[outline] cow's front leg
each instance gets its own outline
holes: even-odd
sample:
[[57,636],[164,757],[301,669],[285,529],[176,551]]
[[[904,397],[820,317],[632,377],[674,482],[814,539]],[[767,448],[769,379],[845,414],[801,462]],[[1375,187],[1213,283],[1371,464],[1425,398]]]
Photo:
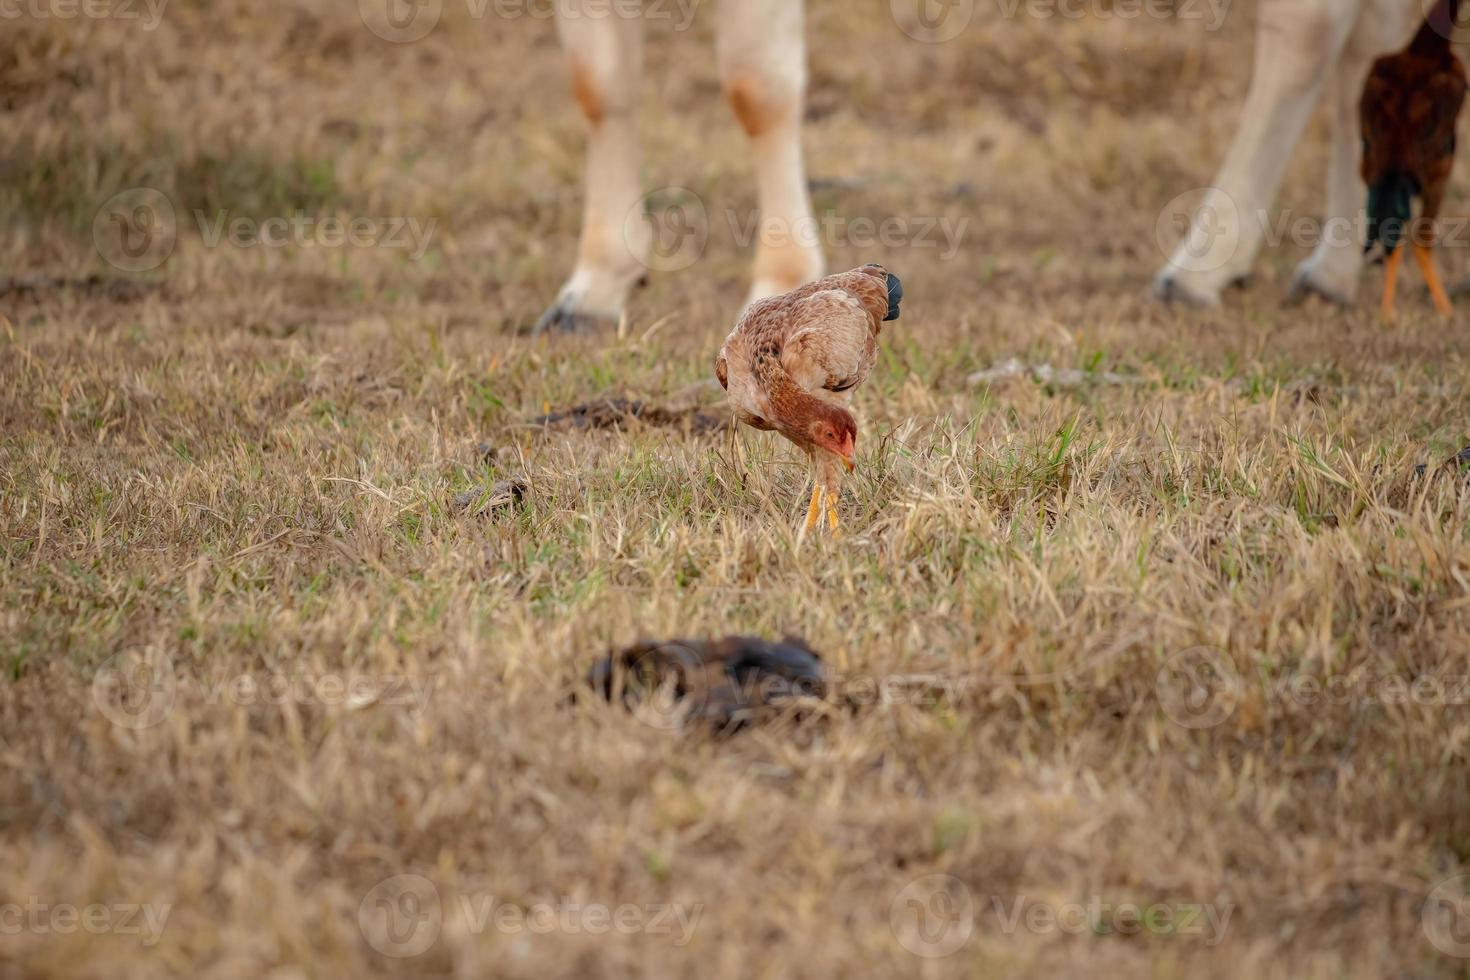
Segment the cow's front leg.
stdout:
[[1366,189],[1360,176],[1361,142],[1360,101],[1366,77],[1376,57],[1402,46],[1418,26],[1417,5],[1385,0],[1368,0],[1332,74],[1330,95],[1332,132],[1327,178],[1327,201],[1321,236],[1311,255],[1299,265],[1292,280],[1291,293],[1295,299],[1312,293],[1344,306],[1354,300],[1363,264],[1363,237]]
[[[582,9],[584,0],[559,0],[557,28],[569,59],[573,93],[589,125],[583,219],[576,267],[552,306],[542,315],[534,330],[575,330],[601,319],[615,320],[621,315],[628,292],[646,273],[652,231],[641,215],[640,152],[636,111],[641,80],[643,25],[640,18],[608,14],[606,10]],[[606,8],[604,0],[586,0],[589,7]]]
[[803,2],[799,0],[723,0],[718,28],[718,60],[724,91],[754,150],[761,216],[750,300],[782,293],[821,276],[823,269],[821,242],[813,216],[802,157],[801,136],[806,80]]
[[1252,81],[1234,141],[1185,236],[1155,280],[1155,293],[1162,298],[1206,305],[1216,304],[1224,287],[1247,276],[1264,237],[1264,217],[1274,199],[1289,159],[1324,83],[1358,17],[1362,0],[1272,0],[1260,10]]

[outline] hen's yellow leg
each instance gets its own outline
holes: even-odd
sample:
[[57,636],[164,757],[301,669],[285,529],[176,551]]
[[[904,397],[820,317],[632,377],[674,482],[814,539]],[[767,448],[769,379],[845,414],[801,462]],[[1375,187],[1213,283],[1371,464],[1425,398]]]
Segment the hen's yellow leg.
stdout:
[[1397,277],[1402,260],[1404,250],[1402,245],[1389,253],[1385,261],[1385,274],[1383,290],[1380,306],[1380,315],[1384,321],[1392,323],[1394,319],[1394,301]]
[[824,490],[826,501],[826,511],[829,529],[837,535],[840,522],[837,507],[839,496],[836,492]]
[[1436,311],[1442,316],[1449,317],[1453,310],[1439,275],[1430,246],[1415,244],[1413,248],[1416,261],[1419,266],[1430,291]]
[[805,523],[798,537],[798,543],[805,539],[806,534],[818,526],[820,520],[822,495],[824,491],[821,483],[817,481],[814,485]]

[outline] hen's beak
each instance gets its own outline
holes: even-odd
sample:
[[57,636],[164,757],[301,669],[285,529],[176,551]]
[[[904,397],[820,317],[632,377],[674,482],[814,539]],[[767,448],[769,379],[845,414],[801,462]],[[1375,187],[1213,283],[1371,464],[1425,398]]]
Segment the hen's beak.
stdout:
[[849,474],[855,470],[855,446],[854,441],[851,437],[847,437],[842,444],[840,455]]

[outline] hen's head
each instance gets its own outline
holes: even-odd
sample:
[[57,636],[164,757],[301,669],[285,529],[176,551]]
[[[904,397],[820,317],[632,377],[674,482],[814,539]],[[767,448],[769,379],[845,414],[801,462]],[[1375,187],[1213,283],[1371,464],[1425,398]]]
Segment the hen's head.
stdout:
[[857,432],[856,421],[850,412],[838,406],[818,402],[809,417],[802,422],[801,430],[797,433],[798,441],[813,448],[827,451],[839,457],[851,472],[854,467],[855,443]]

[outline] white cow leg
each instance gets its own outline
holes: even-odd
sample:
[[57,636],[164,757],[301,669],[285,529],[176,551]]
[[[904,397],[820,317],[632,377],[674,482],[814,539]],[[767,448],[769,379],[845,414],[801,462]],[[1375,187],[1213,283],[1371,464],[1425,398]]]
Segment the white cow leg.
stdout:
[[[724,91],[751,143],[755,159],[761,217],[750,300],[782,293],[821,276],[823,269],[821,242],[812,212],[802,156],[801,133],[806,81],[803,3],[799,0],[723,0],[719,9],[718,60]],[[737,227],[750,227],[747,221],[737,221]]]
[[1327,177],[1327,202],[1321,238],[1310,257],[1297,266],[1290,292],[1295,299],[1312,293],[1344,306],[1353,302],[1363,264],[1366,190],[1360,177],[1361,133],[1359,106],[1364,83],[1374,59],[1403,45],[1417,26],[1416,5],[1380,0],[1366,4],[1333,72],[1330,95],[1332,135]]
[[557,27],[569,59],[574,95],[589,125],[583,219],[577,264],[554,304],[539,320],[534,331],[580,329],[600,319],[618,319],[631,287],[645,276],[652,234],[641,214],[640,148],[636,113],[642,64],[643,26],[640,18],[607,15],[605,2],[591,1],[592,10],[580,10],[582,0],[559,0]]
[[1263,240],[1265,216],[1274,199],[1289,159],[1329,73],[1358,19],[1362,0],[1267,0],[1260,11],[1252,80],[1235,139],[1185,236],[1155,280],[1155,294],[1162,298],[1204,305],[1217,305],[1224,287],[1247,276]]

